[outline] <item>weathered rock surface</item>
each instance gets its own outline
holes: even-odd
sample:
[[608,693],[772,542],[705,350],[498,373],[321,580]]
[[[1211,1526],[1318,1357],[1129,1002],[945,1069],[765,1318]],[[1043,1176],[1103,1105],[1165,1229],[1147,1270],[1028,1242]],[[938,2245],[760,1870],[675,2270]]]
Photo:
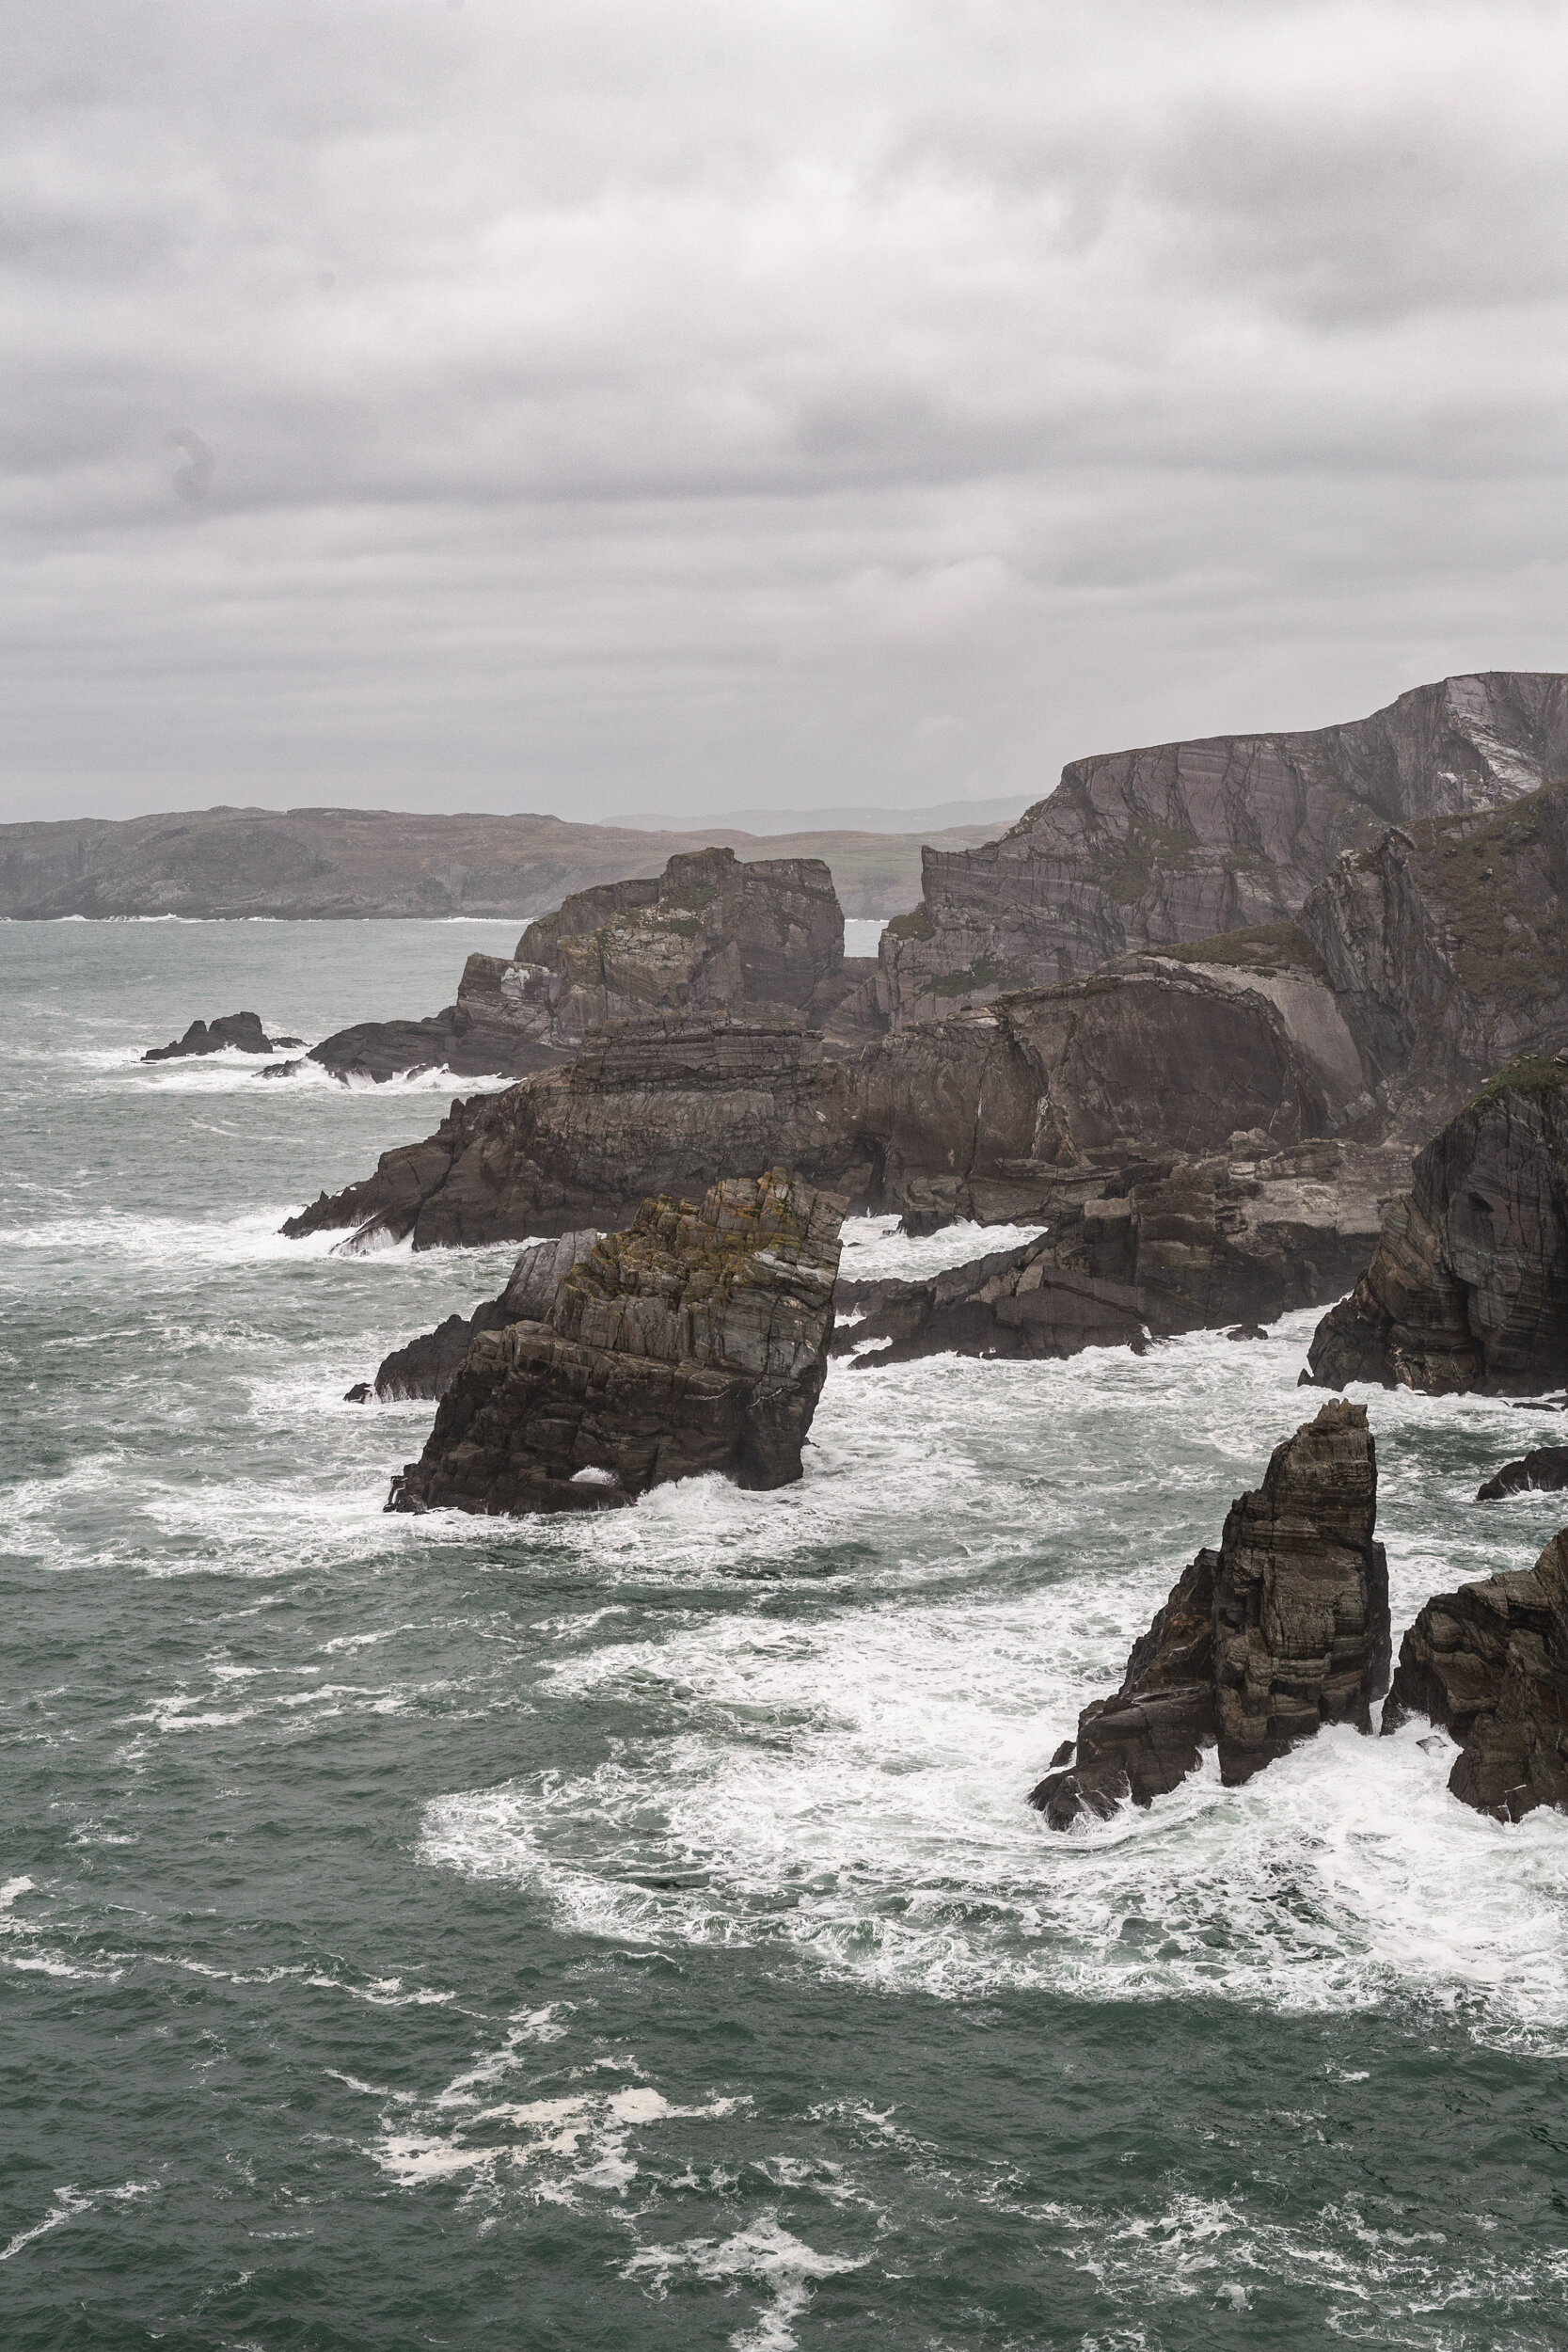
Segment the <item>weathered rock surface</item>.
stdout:
[[852,1061],[825,1061],[819,1037],[789,1025],[672,1016],[609,1026],[590,1039],[567,1070],[533,1075],[507,1092],[458,1104],[428,1141],[384,1155],[375,1175],[290,1219],[289,1234],[380,1219],[388,1238],[412,1233],[415,1248],[494,1242],[589,1224],[614,1226],[647,1191],[695,1191],[740,1166],[783,1163],[853,1200],[991,1222],[1027,1216],[1056,1197],[1064,1179],[1102,1191],[1132,1162],[1222,1152],[1239,1131],[1265,1156],[1322,1132],[1329,1114],[1318,1075],[1294,1050],[1271,1002],[1184,971],[1142,968],[1018,997],[883,1039]]
[[1332,1309],[1313,1337],[1305,1378],[1336,1390],[1352,1381],[1370,1381],[1435,1394],[1467,1391],[1524,1394],[1558,1387],[1568,1374],[1568,1065],[1528,1057],[1510,1065],[1416,1157],[1411,1190],[1390,1205],[1372,1262],[1350,1296]]
[[1050,1228],[1036,1240],[918,1280],[839,1284],[838,1308],[862,1319],[838,1325],[833,1352],[856,1351],[857,1368],[899,1362],[940,1352],[1003,1357],[1068,1357],[1085,1346],[1128,1344],[1140,1352],[1148,1340],[1243,1320],[1231,1338],[1264,1337],[1257,1323],[1337,1296],[1377,1236],[1383,1205],[1405,1176],[1403,1153],[1322,1140],[1283,1152],[1150,1164],[1100,1191],[1062,1182],[1049,1203]]
[[1223,1782],[1237,1786],[1327,1722],[1370,1730],[1370,1704],[1386,1688],[1390,1646],[1386,1558],[1375,1537],[1376,1453],[1364,1407],[1336,1399],[1274,1452],[1260,1489],[1243,1495],[1227,1515],[1219,1549],[1199,1551],[1132,1652],[1118,1693],[1084,1710],[1073,1761],[1044,1778],[1029,1798],[1054,1829],[1067,1829],[1082,1817],[1106,1819],[1124,1801],[1146,1806],[1185,1778],[1206,1746],[1217,1744]]
[[600,1237],[596,1231],[585,1230],[534,1244],[519,1255],[506,1287],[495,1299],[483,1302],[467,1316],[453,1313],[434,1328],[386,1356],[372,1383],[363,1383],[351,1394],[355,1401],[388,1401],[441,1398],[465,1361],[474,1338],[483,1330],[501,1329],[514,1321],[544,1321],[553,1304],[561,1279],[592,1251]]
[[1568,1810],[1568,1530],[1549,1543],[1533,1567],[1461,1586],[1428,1602],[1404,1638],[1382,1722],[1385,1734],[1399,1728],[1411,1715],[1424,1715],[1462,1742],[1448,1786],[1460,1800],[1500,1820],[1516,1820],[1542,1804]]
[[789,1165],[807,1184],[833,1184],[862,1198],[872,1176],[870,1158],[856,1165],[844,1065],[824,1060],[819,1037],[786,1024],[657,1017],[609,1028],[590,1041],[568,1068],[533,1076],[502,1092],[455,1103],[433,1136],[383,1155],[372,1177],[332,1197],[325,1195],[282,1229],[292,1236],[347,1225],[372,1243],[412,1236],[414,1248],[467,1246],[621,1224],[650,1193],[696,1194],[744,1166]]
[[1568,1446],[1552,1446],[1533,1450],[1525,1456],[1506,1464],[1501,1470],[1479,1487],[1477,1501],[1494,1501],[1525,1491],[1553,1491],[1568,1488]]
[[1059,787],[998,840],[962,852],[924,851],[922,904],[884,933],[876,992],[881,1015],[895,1027],[1006,992],[1094,971],[1132,949],[1197,940],[1291,917],[1344,850],[1370,849],[1388,826],[1503,806],[1568,770],[1568,680],[1554,674],[1494,673],[1455,677],[1412,691],[1364,721],[1312,731],[1198,739],[1082,759],[1065,768]]
[[775,1169],[762,1179],[736,1179],[711,1187],[700,1207],[661,1198],[645,1201],[629,1231],[606,1236],[562,1279],[546,1315],[479,1334],[442,1403],[422,1456],[394,1482],[388,1508],[407,1511],[445,1506],[492,1514],[624,1506],[656,1484],[713,1471],[749,1487],[772,1488],[800,1476],[800,1452],[825,1377],[843,1204]]
[[320,1041],[311,1057],[341,1074],[380,1080],[414,1070],[446,1066],[458,1074],[520,1075],[564,1062],[599,1025],[656,1014],[730,1013],[740,1018],[824,1021],[833,1014],[871,959],[845,960],[842,914],[827,865],[816,859],[771,859],[742,865],[723,847],[673,857],[657,879],[609,882],[577,894],[528,927],[512,959],[474,953],[467,959],[455,1003],[427,1020],[357,1024]]
[[293,1037],[267,1038],[259,1016],[250,1010],[219,1017],[209,1023],[199,1019],[192,1023],[182,1037],[163,1047],[147,1051],[142,1057],[143,1062],[158,1062],[169,1059],[211,1055],[230,1048],[249,1054],[266,1055],[284,1048],[300,1046],[302,1040]]

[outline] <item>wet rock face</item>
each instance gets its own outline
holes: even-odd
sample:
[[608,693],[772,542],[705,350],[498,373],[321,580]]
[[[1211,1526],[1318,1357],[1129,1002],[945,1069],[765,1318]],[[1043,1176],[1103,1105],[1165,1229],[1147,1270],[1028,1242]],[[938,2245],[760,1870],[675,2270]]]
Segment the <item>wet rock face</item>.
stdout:
[[1548,1491],[1568,1488],[1568,1446],[1539,1448],[1507,1465],[1478,1489],[1477,1501],[1496,1501],[1524,1491]]
[[1133,1650],[1119,1692],[1081,1715],[1073,1763],[1046,1776],[1029,1798],[1053,1828],[1066,1829],[1084,1817],[1105,1819],[1124,1801],[1146,1806],[1185,1778],[1207,1745],[1217,1745],[1223,1781],[1239,1785],[1323,1724],[1348,1722],[1368,1732],[1370,1704],[1387,1686],[1389,1645],[1386,1560],[1375,1538],[1376,1454],[1364,1407],[1335,1400],[1274,1452],[1260,1489],[1241,1496],[1227,1518],[1219,1549],[1201,1550]]
[[363,1384],[356,1401],[394,1401],[441,1398],[466,1360],[472,1342],[481,1331],[500,1329],[515,1320],[544,1320],[552,1306],[561,1279],[597,1244],[599,1233],[587,1230],[535,1244],[521,1253],[503,1292],[465,1316],[453,1313],[431,1331],[389,1353],[383,1360],[372,1383]]
[[1048,1206],[1049,1227],[1037,1239],[921,1279],[839,1285],[840,1311],[860,1313],[835,1332],[834,1353],[855,1351],[858,1369],[944,1352],[1009,1358],[1064,1358],[1085,1346],[1129,1344],[1140,1352],[1148,1340],[1242,1320],[1232,1338],[1266,1337],[1255,1323],[1336,1295],[1379,1232],[1382,1203],[1403,1177],[1403,1155],[1324,1140],[1280,1152],[1136,1165],[1107,1195],[1103,1183],[1059,1181]]
[[267,1055],[280,1048],[299,1045],[303,1041],[296,1038],[268,1039],[257,1013],[245,1011],[217,1018],[210,1024],[200,1019],[194,1022],[181,1039],[143,1054],[144,1063],[207,1055],[231,1048],[249,1054]]
[[895,1026],[997,993],[1091,971],[1135,947],[1196,940],[1291,916],[1343,851],[1368,846],[1389,825],[1500,806],[1540,787],[1568,768],[1568,681],[1555,675],[1492,673],[1418,688],[1367,720],[1320,730],[1171,743],[1081,760],[1065,768],[1059,787],[998,841],[967,852],[925,851],[922,906],[891,925],[882,942],[880,985],[886,1015]]
[[819,1038],[790,1025],[664,1016],[615,1025],[591,1041],[568,1069],[537,1075],[504,1092],[455,1103],[436,1132],[422,1142],[385,1153],[372,1176],[335,1196],[325,1195],[283,1228],[292,1236],[347,1225],[385,1241],[412,1236],[414,1248],[477,1246],[622,1223],[649,1194],[695,1194],[740,1166],[790,1165],[800,1179],[863,1197],[872,1173],[869,1157],[858,1152],[842,1064],[824,1061]]
[[745,1486],[769,1488],[800,1478],[801,1449],[824,1380],[844,1204],[775,1169],[760,1180],[729,1180],[711,1188],[699,1207],[660,1198],[645,1202],[629,1231],[606,1236],[562,1279],[546,1315],[480,1334],[442,1403],[422,1456],[395,1481],[388,1508],[411,1512],[436,1506],[505,1514],[619,1507],[658,1483],[716,1470]]
[[1568,1372],[1568,1065],[1525,1059],[1501,1073],[1416,1157],[1411,1190],[1389,1206],[1377,1249],[1354,1291],[1323,1320],[1310,1346],[1307,1378],[1328,1388],[1366,1380],[1436,1394],[1469,1391],[1529,1393],[1560,1385]]
[[1508,1572],[1429,1600],[1405,1636],[1383,1719],[1384,1733],[1397,1729],[1413,1715],[1423,1715],[1450,1733],[1463,1745],[1448,1785],[1460,1800],[1500,1820],[1515,1820],[1541,1804],[1568,1810],[1568,1536],[1565,1531],[1548,1545],[1531,1570]]

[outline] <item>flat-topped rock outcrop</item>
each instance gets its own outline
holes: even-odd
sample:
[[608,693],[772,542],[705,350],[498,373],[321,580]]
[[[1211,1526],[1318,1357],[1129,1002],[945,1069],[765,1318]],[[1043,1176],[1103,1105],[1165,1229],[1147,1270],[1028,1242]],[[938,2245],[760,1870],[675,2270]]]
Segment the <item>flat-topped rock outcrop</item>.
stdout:
[[1411,1189],[1389,1206],[1371,1263],[1351,1295],[1326,1314],[1311,1343],[1306,1378],[1332,1389],[1363,1380],[1436,1394],[1469,1391],[1527,1394],[1560,1387],[1568,1375],[1568,1062],[1528,1057],[1510,1065],[1416,1157]]
[[1136,1166],[1110,1193],[1063,1181],[1051,1200],[1049,1229],[1022,1247],[987,1255],[924,1279],[840,1284],[840,1321],[833,1352],[854,1351],[858,1369],[944,1352],[1006,1358],[1065,1358],[1086,1346],[1128,1344],[1140,1352],[1148,1340],[1233,1323],[1253,1326],[1337,1295],[1379,1233],[1383,1205],[1405,1177],[1404,1154],[1338,1141],[1317,1141],[1276,1152],[1233,1146],[1231,1155]]
[[201,1057],[230,1049],[257,1056],[270,1055],[275,1051],[300,1046],[303,1041],[293,1037],[268,1038],[257,1014],[252,1011],[243,1011],[208,1022],[198,1019],[191,1024],[182,1037],[160,1048],[150,1049],[142,1055],[143,1062],[157,1062],[192,1057]]
[[1315,730],[1199,739],[1072,761],[1056,789],[996,841],[971,850],[924,852],[922,903],[884,933],[877,991],[882,1015],[895,1026],[1010,991],[1090,972],[1136,948],[1193,941],[1291,917],[1343,851],[1370,849],[1387,826],[1503,807],[1568,770],[1568,680],[1555,674],[1484,673],[1417,688],[1365,720]]
[[800,1453],[825,1377],[843,1203],[775,1169],[760,1179],[733,1179],[711,1187],[699,1206],[660,1197],[644,1202],[628,1231],[605,1236],[560,1279],[546,1313],[479,1334],[443,1400],[422,1455],[394,1481],[389,1510],[453,1507],[482,1513],[561,1512],[623,1506],[659,1483],[716,1471],[749,1488],[772,1488],[800,1477]]
[[1435,1597],[1425,1605],[1403,1640],[1381,1725],[1389,1734],[1416,1714],[1449,1731],[1461,1745],[1448,1786],[1461,1801],[1501,1820],[1516,1820],[1542,1804],[1568,1810],[1568,1531],[1553,1538],[1530,1570],[1507,1572]]
[[1227,1515],[1219,1549],[1200,1550],[1132,1650],[1120,1690],[1083,1710],[1072,1753],[1034,1789],[1029,1800],[1056,1830],[1085,1819],[1106,1819],[1125,1801],[1144,1807],[1180,1784],[1210,1745],[1217,1746],[1222,1781],[1237,1786],[1325,1724],[1348,1723],[1369,1732],[1371,1704],[1387,1686],[1390,1644],[1386,1558],[1375,1538],[1376,1457],[1365,1407],[1335,1399],[1275,1451],[1259,1489],[1242,1496]]

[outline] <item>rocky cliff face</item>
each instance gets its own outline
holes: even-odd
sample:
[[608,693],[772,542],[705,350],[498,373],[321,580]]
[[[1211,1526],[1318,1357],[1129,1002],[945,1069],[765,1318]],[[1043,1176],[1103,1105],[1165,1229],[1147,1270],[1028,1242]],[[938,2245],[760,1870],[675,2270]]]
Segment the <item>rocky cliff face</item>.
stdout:
[[859,1320],[839,1322],[833,1351],[855,1354],[857,1369],[947,1352],[990,1357],[1066,1358],[1086,1346],[1127,1344],[1141,1352],[1147,1340],[1230,1323],[1257,1324],[1338,1295],[1378,1234],[1383,1205],[1405,1174],[1403,1154],[1326,1140],[1278,1152],[1148,1164],[1102,1191],[1064,1180],[1051,1199],[1049,1230],[1022,1248],[989,1255],[923,1280],[839,1285],[840,1314],[859,1311]]
[[1070,763],[1057,789],[997,841],[969,851],[925,851],[921,905],[884,934],[876,998],[894,1027],[1017,989],[1090,972],[1134,948],[1192,941],[1289,918],[1346,850],[1370,849],[1387,826],[1498,807],[1532,792],[1568,768],[1568,680],[1556,675],[1496,673],[1452,678],[1413,691],[1365,721],[1319,730],[1168,743]]
[[654,1485],[715,1470],[748,1487],[774,1487],[800,1476],[800,1452],[825,1377],[843,1204],[775,1169],[760,1180],[732,1180],[710,1188],[700,1208],[662,1198],[645,1201],[629,1231],[605,1237],[561,1279],[546,1315],[479,1335],[442,1403],[423,1455],[395,1481],[388,1508],[407,1511],[444,1506],[494,1514],[591,1509],[627,1504]]
[[1471,1390],[1525,1394],[1560,1385],[1568,1375],[1568,1065],[1528,1058],[1511,1064],[1416,1157],[1411,1190],[1390,1205],[1373,1259],[1351,1295],[1329,1311],[1313,1338],[1306,1378],[1335,1389],[1361,1379],[1438,1394]]
[[351,1401],[439,1399],[451,1384],[480,1332],[502,1329],[515,1321],[546,1319],[562,1278],[593,1250],[600,1236],[594,1230],[585,1230],[534,1244],[520,1254],[504,1289],[495,1299],[483,1302],[467,1316],[453,1313],[434,1328],[386,1356],[373,1381],[350,1391]]
[[1554,1537],[1530,1571],[1514,1571],[1465,1585],[1428,1602],[1404,1638],[1382,1723],[1385,1734],[1395,1730],[1413,1715],[1424,1715],[1462,1742],[1448,1786],[1460,1800],[1500,1820],[1516,1820],[1542,1804],[1568,1810],[1568,1532]]
[[727,1012],[741,1018],[824,1021],[835,1012],[870,960],[845,960],[843,917],[829,869],[819,859],[777,859],[740,864],[728,847],[672,857],[659,878],[605,883],[575,895],[527,929],[513,959],[470,954],[453,1005],[424,1021],[360,1024],[334,1034],[312,1049],[312,1058],[341,1073],[381,1079],[413,1069],[447,1067],[458,1074],[521,1075],[562,1063],[596,1026],[662,1013]]
[[534,1075],[505,1093],[456,1104],[432,1138],[384,1156],[374,1176],[291,1219],[290,1234],[378,1219],[386,1238],[412,1233],[415,1248],[483,1243],[616,1221],[649,1189],[692,1191],[742,1166],[781,1162],[854,1200],[994,1221],[1035,1210],[1067,1176],[1087,1177],[1102,1190],[1132,1161],[1221,1152],[1242,1131],[1265,1153],[1322,1131],[1330,1114],[1317,1073],[1296,1053],[1274,1005],[1181,970],[1140,969],[1017,998],[886,1039],[853,1061],[825,1061],[819,1036],[787,1025],[673,1016],[608,1026],[589,1040],[567,1070]]
[[372,1241],[412,1237],[415,1248],[471,1246],[620,1224],[650,1192],[695,1193],[747,1166],[789,1164],[806,1184],[838,1183],[863,1198],[873,1175],[869,1158],[857,1158],[843,1065],[825,1061],[819,1038],[790,1025],[707,1018],[657,1017],[608,1029],[590,1041],[568,1068],[531,1077],[504,1092],[455,1103],[433,1136],[384,1154],[370,1179],[317,1201],[283,1228],[292,1236],[347,1225]]
[[1205,1549],[1183,1573],[1146,1635],[1134,1645],[1120,1691],[1084,1710],[1072,1756],[1038,1785],[1029,1799],[1058,1830],[1083,1818],[1107,1818],[1122,1801],[1146,1805],[1180,1783],[1207,1745],[1217,1744],[1223,1781],[1236,1786],[1327,1722],[1370,1729],[1370,1705],[1386,1687],[1389,1652],[1386,1564],[1375,1536],[1376,1453],[1364,1407],[1335,1400],[1273,1454],[1261,1489],[1243,1495],[1228,1514],[1218,1551]]

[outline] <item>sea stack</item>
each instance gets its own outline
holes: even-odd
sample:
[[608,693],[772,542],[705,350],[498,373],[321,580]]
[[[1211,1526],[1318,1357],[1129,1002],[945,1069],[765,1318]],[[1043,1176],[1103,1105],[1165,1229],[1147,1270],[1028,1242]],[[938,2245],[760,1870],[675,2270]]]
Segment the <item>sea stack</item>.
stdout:
[[1568,1530],[1550,1542],[1531,1569],[1503,1573],[1430,1599],[1405,1636],[1381,1725],[1386,1735],[1418,1713],[1450,1733],[1463,1746],[1448,1785],[1459,1800],[1501,1820],[1516,1820],[1542,1804],[1568,1810]]
[[699,1206],[661,1196],[645,1201],[629,1230],[606,1236],[562,1278],[546,1314],[479,1333],[443,1400],[423,1454],[394,1481],[388,1508],[404,1512],[449,1506],[478,1513],[520,1514],[618,1507],[664,1482],[717,1470],[744,1487],[773,1488],[801,1476],[801,1449],[825,1379],[844,1203],[775,1168],[763,1177],[715,1184]]
[[1259,1489],[1243,1495],[1227,1514],[1219,1549],[1204,1549],[1184,1571],[1147,1633],[1134,1645],[1119,1692],[1083,1711],[1072,1758],[1037,1786],[1029,1800],[1059,1830],[1084,1818],[1107,1819],[1123,1801],[1146,1806],[1193,1771],[1204,1747],[1217,1744],[1223,1782],[1242,1783],[1324,1724],[1350,1723],[1368,1732],[1370,1705],[1386,1688],[1390,1647],[1386,1557],[1375,1538],[1376,1451],[1364,1406],[1335,1399],[1275,1451]]

